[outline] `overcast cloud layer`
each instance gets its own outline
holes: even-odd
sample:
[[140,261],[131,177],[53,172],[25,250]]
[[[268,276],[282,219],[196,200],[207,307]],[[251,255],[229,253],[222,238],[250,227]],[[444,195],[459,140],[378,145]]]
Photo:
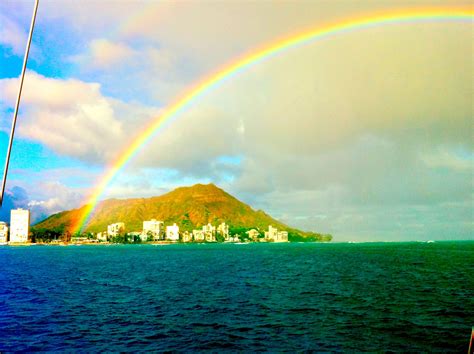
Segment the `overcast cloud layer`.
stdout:
[[[200,182],[214,182],[245,201],[292,225],[310,230],[333,233],[337,240],[473,239],[473,225],[472,26],[466,23],[443,22],[376,27],[329,38],[283,52],[228,80],[167,124],[116,178],[103,197],[154,196],[177,186]],[[359,2],[356,7],[352,2],[323,2],[261,3],[185,3],[119,2],[112,7],[89,1],[85,7],[71,1],[54,7],[48,2],[40,9],[31,66],[26,78],[17,138],[43,148],[52,164],[40,169],[17,168],[10,177],[8,185],[21,187],[31,205],[41,209],[38,215],[79,206],[101,173],[140,131],[182,92],[193,83],[235,58],[285,34],[373,11],[386,11],[400,3]],[[0,31],[0,44],[5,62],[11,63],[0,79],[0,109],[3,131],[8,127],[17,88],[22,44],[27,32],[30,3],[7,2],[0,5],[0,18],[8,19]],[[82,171],[74,178],[70,173],[76,169]],[[18,161],[29,160],[18,155]],[[417,6],[412,2],[401,5]]]

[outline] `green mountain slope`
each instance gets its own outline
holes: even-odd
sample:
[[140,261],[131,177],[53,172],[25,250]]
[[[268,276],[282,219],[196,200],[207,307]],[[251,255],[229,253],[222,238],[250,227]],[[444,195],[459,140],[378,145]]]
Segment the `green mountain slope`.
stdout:
[[[157,219],[165,222],[165,225],[175,223],[179,225],[180,229],[190,231],[209,223],[215,225],[224,222],[235,228],[242,227],[254,227],[264,231],[271,225],[281,230],[286,230],[293,234],[318,239],[318,234],[305,232],[290,227],[274,219],[263,211],[255,211],[249,206],[212,184],[204,185],[198,184],[190,187],[181,187],[161,196],[146,198],[122,199],[111,199],[100,202],[93,216],[86,226],[84,231],[99,232],[107,229],[107,225],[117,222],[124,222],[127,231],[142,231],[143,220]],[[54,214],[36,225],[35,228],[49,228],[64,227],[69,228],[72,223],[78,216],[83,208]]]

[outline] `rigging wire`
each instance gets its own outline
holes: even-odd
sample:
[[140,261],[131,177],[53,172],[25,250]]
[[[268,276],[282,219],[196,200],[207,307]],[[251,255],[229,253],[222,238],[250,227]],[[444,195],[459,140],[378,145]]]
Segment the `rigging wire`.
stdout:
[[1,192],[0,199],[0,206],[1,208],[4,199],[4,195],[7,176],[10,158],[17,118],[20,102],[26,68],[28,59],[31,42],[35,23],[39,0],[35,0],[34,8],[30,28],[24,59],[22,69],[18,94],[15,106],[14,113],[9,141],[5,163]]

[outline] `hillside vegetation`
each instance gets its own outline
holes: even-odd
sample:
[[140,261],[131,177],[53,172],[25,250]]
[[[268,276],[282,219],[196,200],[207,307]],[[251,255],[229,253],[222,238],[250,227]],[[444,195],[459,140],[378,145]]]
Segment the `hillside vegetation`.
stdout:
[[[177,223],[182,231],[191,231],[208,223],[215,225],[225,222],[232,228],[256,228],[262,231],[267,229],[270,225],[289,232],[290,239],[297,240],[330,240],[329,235],[322,235],[315,233],[301,231],[290,227],[276,220],[261,210],[256,211],[246,204],[238,200],[213,184],[199,184],[189,187],[181,187],[161,196],[146,198],[120,199],[111,199],[100,202],[85,228],[84,232],[98,232],[107,230],[107,225],[117,222],[124,222],[127,231],[141,231],[144,220],[156,219],[164,221],[165,225]],[[46,228],[50,229],[61,227],[70,228],[73,221],[78,218],[83,208],[58,213],[37,224],[34,228]]]

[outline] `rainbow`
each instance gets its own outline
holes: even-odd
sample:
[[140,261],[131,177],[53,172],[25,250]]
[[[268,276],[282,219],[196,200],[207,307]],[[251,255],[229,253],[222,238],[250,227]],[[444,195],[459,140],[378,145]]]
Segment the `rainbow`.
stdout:
[[196,84],[170,105],[135,137],[131,144],[124,149],[106,171],[88,198],[85,206],[78,210],[79,216],[73,223],[71,229],[73,233],[82,231],[93,213],[97,204],[107,187],[120,170],[156,135],[165,124],[170,122],[178,116],[184,110],[215,88],[226,79],[264,60],[285,50],[299,45],[303,45],[330,36],[381,25],[444,21],[462,21],[471,23],[473,18],[473,11],[469,8],[433,8],[429,9],[413,9],[372,15],[341,21],[331,24],[310,29],[273,42],[249,53],[228,64]]

